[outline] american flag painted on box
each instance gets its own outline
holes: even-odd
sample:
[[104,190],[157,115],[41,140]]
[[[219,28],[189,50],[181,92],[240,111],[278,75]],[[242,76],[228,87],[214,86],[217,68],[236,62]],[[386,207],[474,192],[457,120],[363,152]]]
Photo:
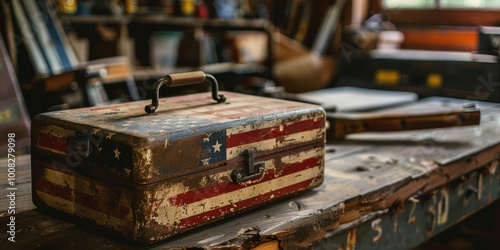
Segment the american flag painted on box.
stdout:
[[[325,113],[319,106],[224,92],[228,100],[226,104],[217,104],[204,94],[160,99],[160,108],[152,115],[144,114],[145,101],[116,105],[55,112],[44,114],[34,119],[33,128],[33,166],[34,200],[38,205],[50,207],[81,217],[89,218],[100,224],[118,231],[126,237],[150,243],[189,229],[303,190],[310,189],[319,185],[323,179],[325,132]],[[235,172],[247,174],[252,178],[234,179]]]
[[[246,184],[237,184],[229,181],[230,170],[210,175],[200,176],[190,176],[182,181],[175,181],[154,185],[150,187],[132,190],[110,184],[103,181],[90,178],[56,165],[39,162],[34,162],[37,168],[44,171],[35,171],[35,195],[50,207],[54,207],[67,213],[91,219],[102,225],[111,225],[129,234],[132,228],[154,225],[154,227],[141,228],[152,239],[159,231],[163,232],[161,237],[166,237],[193,227],[205,224],[209,221],[214,221],[236,212],[244,211],[259,204],[263,204],[294,193],[318,186],[322,181],[323,159],[322,153],[324,149],[320,147],[310,149],[299,153],[295,152],[287,156],[271,158],[265,161],[266,171],[262,177]],[[279,171],[271,166],[276,160],[284,163],[283,169]],[[205,183],[194,188],[189,187],[188,183]],[[138,208],[131,206],[132,199],[134,204],[140,204]]]
[[324,111],[318,107],[301,103],[230,93],[226,93],[229,104],[216,104],[204,94],[161,99],[161,109],[155,115],[145,115],[143,109],[145,101],[115,105],[54,112],[44,115],[42,119],[54,121],[34,128],[39,131],[34,138],[33,145],[40,150],[52,152],[67,158],[80,157],[72,145],[67,142],[77,134],[88,142],[89,154],[83,161],[76,163],[93,162],[85,168],[92,172],[97,172],[107,175],[116,175],[120,178],[140,183],[152,182],[200,171],[199,167],[212,168],[241,157],[245,150],[255,147],[257,155],[273,153],[325,140],[325,124]]
[[203,135],[202,152],[200,159],[201,165],[207,165],[228,159],[234,158],[241,154],[246,149],[251,148],[255,148],[262,151],[268,151],[294,143],[302,139],[311,140],[316,139],[320,139],[324,130],[324,120],[318,118],[308,119],[295,121],[294,123],[272,126],[259,128],[255,128],[255,125],[247,125],[213,133],[208,133]]

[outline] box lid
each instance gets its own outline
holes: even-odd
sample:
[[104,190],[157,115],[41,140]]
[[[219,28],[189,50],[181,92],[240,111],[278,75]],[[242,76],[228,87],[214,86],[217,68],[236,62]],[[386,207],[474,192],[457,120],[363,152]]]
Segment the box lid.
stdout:
[[225,92],[227,99],[226,103],[216,103],[205,93],[160,99],[158,111],[152,114],[146,114],[143,107],[151,101],[141,101],[107,106],[86,108],[45,113],[34,118],[33,126],[35,151],[59,155],[55,164],[62,164],[84,172],[109,178],[127,180],[136,183],[147,183],[199,172],[244,161],[245,150],[254,148],[256,158],[316,143],[325,143],[325,112],[320,106],[275,99]]

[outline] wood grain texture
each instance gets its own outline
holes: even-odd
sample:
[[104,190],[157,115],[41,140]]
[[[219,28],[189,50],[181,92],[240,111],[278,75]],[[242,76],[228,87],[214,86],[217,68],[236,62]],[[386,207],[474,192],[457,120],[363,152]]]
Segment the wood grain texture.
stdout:
[[[30,155],[24,155],[22,156],[16,157],[16,169],[15,173],[16,175],[14,188],[17,188],[16,193],[16,212],[19,213],[25,211],[31,210],[35,208],[31,201],[31,176]],[[8,185],[8,176],[7,159],[3,158],[5,159],[0,159],[0,217],[8,216],[7,215],[9,204],[9,200],[6,198],[10,191],[7,188],[13,187]]]
[[348,134],[363,132],[384,132],[414,130],[465,126],[478,125],[480,121],[480,111],[474,108],[451,107],[447,109],[439,110],[433,110],[432,108],[426,107],[425,109],[419,110],[410,110],[402,112],[384,112],[360,113],[332,113],[327,116],[330,123],[334,127],[329,131],[329,135],[332,139],[342,137]]
[[[479,104],[482,114],[481,126],[416,131],[412,132],[376,133],[353,135],[341,141],[331,142],[327,147],[324,184],[318,188],[227,219],[183,234],[166,241],[150,246],[153,249],[273,249],[277,246],[284,249],[306,249],[312,247],[327,235],[340,230],[354,230],[369,214],[397,214],[401,202],[432,191],[448,183],[466,176],[470,172],[488,167],[490,163],[500,158],[500,139],[497,135],[500,128],[500,108],[494,105]],[[37,210],[31,210],[17,214],[16,221],[18,228],[16,247],[56,247],[60,249],[74,249],[94,247],[122,248],[127,249],[137,247],[87,222]],[[2,237],[1,248],[13,246]]]

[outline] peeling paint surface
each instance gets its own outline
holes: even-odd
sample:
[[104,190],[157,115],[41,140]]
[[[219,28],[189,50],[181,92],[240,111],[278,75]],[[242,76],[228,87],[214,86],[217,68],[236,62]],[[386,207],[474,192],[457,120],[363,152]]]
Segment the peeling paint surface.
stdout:
[[[65,212],[94,220],[96,223],[116,229],[128,237],[137,238],[141,237],[129,225],[135,225],[136,230],[147,237],[138,239],[149,243],[160,240],[190,228],[204,224],[210,221],[218,220],[233,213],[246,210],[261,204],[266,203],[290,194],[315,187],[321,183],[323,176],[322,172],[324,162],[322,153],[323,149],[319,147],[302,152],[295,152],[287,156],[276,156],[265,161],[265,171],[262,177],[248,182],[239,184],[233,183],[230,179],[231,170],[207,175],[192,176],[185,179],[162,184],[158,184],[142,189],[121,189],[105,182],[90,179],[74,172],[37,162],[39,168],[45,169],[42,176],[35,176],[38,180],[37,197],[47,205]],[[277,158],[284,163],[282,172],[276,176],[273,163]],[[200,184],[196,186],[188,184],[193,182]],[[133,208],[134,203],[139,205]]]
[[[207,99],[206,94],[162,99],[157,113],[147,116],[143,110],[147,101],[50,113],[38,117],[34,122],[39,129],[35,130],[34,137],[41,142],[33,156],[36,168],[41,170],[34,175],[37,201],[47,206],[90,220],[119,232],[128,238],[145,243],[152,243],[190,229],[320,185],[324,177],[325,114],[322,108],[312,105],[231,93],[227,93],[229,102],[225,104],[215,104]],[[253,162],[263,165],[263,174],[239,183],[233,180],[233,170],[249,168],[246,154],[250,148],[255,151]],[[51,157],[58,153],[58,164],[48,164],[37,160],[38,155]],[[67,158],[76,159],[74,164],[68,164]]]

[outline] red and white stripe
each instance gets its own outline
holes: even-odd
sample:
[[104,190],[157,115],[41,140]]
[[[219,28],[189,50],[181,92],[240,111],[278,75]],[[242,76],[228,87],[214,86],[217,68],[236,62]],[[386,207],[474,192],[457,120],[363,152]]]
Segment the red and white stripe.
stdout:
[[[107,183],[82,176],[75,172],[35,161],[35,165],[44,169],[42,176],[38,176],[34,182],[37,196],[50,206],[69,213],[95,220],[97,223],[111,227],[130,227],[134,212],[157,224],[180,229],[186,228],[264,203],[292,193],[319,185],[323,178],[324,146],[319,146],[308,150],[266,160],[264,174],[259,178],[240,184],[230,181],[231,170],[202,177],[199,187],[194,189],[181,182],[167,182],[144,190],[142,195],[133,195],[138,199],[137,204],[152,204],[146,211],[132,211],[130,204],[131,194],[128,190],[115,191],[120,187],[112,187]],[[311,115],[296,115],[291,118],[271,119],[252,124],[246,124],[226,129],[226,158],[230,159],[240,156],[243,151],[249,148],[255,148],[260,152],[274,150],[296,144],[305,145],[315,142],[321,143],[324,139],[325,129],[325,119],[321,111]],[[228,122],[250,117],[259,117],[297,109],[305,105],[301,104],[268,99],[259,99],[254,97],[234,94],[235,102],[227,104],[202,105],[192,109],[194,98],[182,98],[171,100],[161,100],[159,112],[167,109],[170,113],[219,122]],[[58,154],[66,154],[67,139],[74,131],[51,125],[39,127],[35,147]],[[110,108],[118,113],[109,116],[123,116],[119,111],[128,110],[127,116],[132,116],[139,122],[150,117],[146,116],[133,116],[135,113],[142,114],[144,101],[123,106],[119,105]],[[86,108],[83,112],[110,112],[105,108]],[[102,131],[112,131],[115,125],[111,124],[109,128],[101,127]],[[91,118],[85,121],[91,129],[93,122]],[[113,197],[118,192],[121,197]],[[205,99],[196,102],[206,103]],[[211,186],[207,183],[218,183]],[[233,94],[227,94],[229,99]]]
[[250,148],[254,148],[260,151],[266,151],[278,149],[290,145],[310,142],[324,139],[325,127],[325,121],[323,116],[319,116],[311,118],[305,115],[296,121],[282,124],[276,121],[269,121],[256,124],[250,124],[231,128],[226,130],[227,140],[226,138],[227,159],[231,159],[239,156],[244,151]]
[[249,208],[319,184],[322,180],[323,164],[323,147],[295,154],[281,157],[282,170],[278,172],[274,165],[274,159],[265,161],[265,174],[259,178],[242,184],[232,183],[229,178],[231,171],[225,172],[203,177],[206,183],[208,179],[214,179],[227,180],[211,186],[201,186],[197,189],[189,189],[183,182],[167,183],[157,186],[154,190],[145,189],[144,194],[137,196],[144,199],[145,204],[151,204],[152,211],[133,211],[130,205],[131,193],[98,180],[91,180],[72,171],[63,169],[36,161],[34,163],[37,167],[45,169],[42,176],[36,176],[34,183],[36,190],[35,194],[49,206],[71,214],[95,220],[99,224],[114,227],[123,227],[132,223],[134,212],[161,225],[171,226],[180,229],[191,227],[222,216]]
[[205,177],[214,179],[227,180],[212,186],[208,186],[197,189],[190,189],[181,183],[174,185],[165,185],[155,192],[155,197],[166,197],[157,208],[153,208],[153,220],[160,224],[167,225],[175,225],[180,228],[196,225],[230,213],[240,211],[284,196],[319,184],[322,178],[324,149],[320,147],[296,154],[285,156],[280,159],[282,166],[281,172],[275,166],[274,159],[265,161],[265,172],[260,178],[241,184],[229,182],[231,171]]

